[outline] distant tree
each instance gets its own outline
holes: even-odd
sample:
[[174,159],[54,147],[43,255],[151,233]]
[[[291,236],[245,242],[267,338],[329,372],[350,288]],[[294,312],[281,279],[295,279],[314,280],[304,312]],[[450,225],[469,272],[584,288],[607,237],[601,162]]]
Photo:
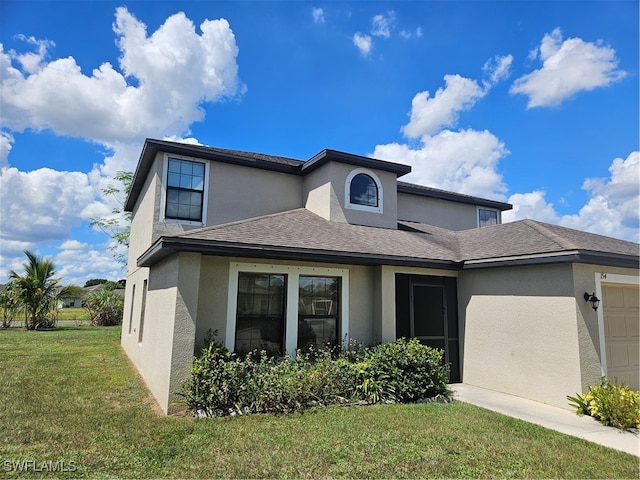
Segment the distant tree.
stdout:
[[106,290],[110,290],[121,289],[122,287],[118,282],[112,281],[108,281],[103,284],[103,288]]
[[31,330],[55,326],[57,322],[57,306],[59,298],[67,293],[69,287],[59,287],[60,278],[54,278],[56,271],[55,266],[50,259],[45,259],[29,251],[24,251],[29,261],[23,264],[26,273],[21,275],[13,271],[8,274],[15,288],[19,306],[25,313],[25,327]]
[[92,287],[93,286],[102,285],[104,289],[112,290],[124,288],[123,287],[119,280],[118,282],[110,280],[104,279],[92,279],[85,282],[84,288]]
[[92,325],[105,326],[117,325],[121,323],[122,319],[124,304],[124,299],[112,290],[106,288],[93,292],[87,295],[84,299],[85,307],[89,313]]
[[133,172],[118,171],[114,177],[114,181],[119,182],[121,186],[117,186],[113,183],[108,184],[106,188],[102,189],[102,193],[104,197],[111,196],[117,200],[119,206],[111,210],[111,215],[92,219],[90,225],[99,228],[107,235],[117,243],[109,247],[114,257],[121,263],[126,263],[126,255],[118,251],[118,246],[124,246],[128,248],[129,244],[131,216],[131,212],[125,212],[123,197],[126,198],[130,191],[133,178]]

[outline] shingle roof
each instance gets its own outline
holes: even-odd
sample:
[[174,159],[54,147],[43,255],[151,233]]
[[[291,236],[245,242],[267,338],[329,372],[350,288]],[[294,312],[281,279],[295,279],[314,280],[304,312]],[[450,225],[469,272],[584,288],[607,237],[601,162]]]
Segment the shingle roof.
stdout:
[[455,237],[449,231],[435,227],[426,228],[422,231],[407,231],[354,225],[326,220],[304,208],[300,208],[282,213],[269,215],[223,225],[197,229],[177,236],[175,238],[209,242],[223,243],[240,247],[248,245],[309,252],[310,254],[323,252],[335,255],[416,259],[421,260],[455,262],[457,257],[455,242]]
[[460,254],[465,261],[494,260],[507,257],[552,254],[575,252],[598,254],[630,256],[638,257],[639,251],[638,244],[600,235],[527,219],[519,221],[476,229],[458,232],[457,236],[459,241]]
[[458,232],[413,222],[398,222],[398,230],[354,225],[326,220],[303,208],[289,211],[221,225],[196,229],[171,237],[161,237],[138,261],[139,265],[148,266],[177,251],[195,251],[207,254],[229,255],[383,265],[388,264],[446,268],[474,268],[522,262],[531,263],[554,261],[589,261],[599,263],[633,266],[638,264],[638,244],[529,220]]
[[452,200],[461,203],[465,203],[497,209],[502,211],[512,209],[512,205],[508,203],[478,197],[439,189],[431,187],[398,181],[397,188],[398,193],[403,193],[447,200]]

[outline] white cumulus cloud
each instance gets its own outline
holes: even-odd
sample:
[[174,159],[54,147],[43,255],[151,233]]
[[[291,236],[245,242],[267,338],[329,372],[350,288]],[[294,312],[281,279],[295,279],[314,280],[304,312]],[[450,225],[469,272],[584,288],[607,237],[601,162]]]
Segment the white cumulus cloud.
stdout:
[[510,75],[510,68],[513,61],[513,55],[508,55],[502,56],[498,55],[487,61],[483,67],[483,71],[488,78],[487,85],[493,85],[506,78]]
[[640,238],[640,152],[634,150],[626,159],[618,158],[614,159],[609,168],[610,176],[606,178],[586,178],[582,187],[588,194],[588,201],[577,214],[567,215],[559,215],[551,203],[546,201],[545,192],[541,191],[512,195],[508,201],[514,205],[514,209],[502,215],[505,222],[526,218],[555,223],[568,227],[638,242]]
[[412,172],[404,177],[403,180],[446,190],[501,200],[505,200],[506,187],[503,182],[502,175],[497,172],[498,162],[509,153],[503,142],[488,131],[478,131],[470,129],[459,131],[444,130],[433,136],[425,139],[420,147],[414,149],[408,145],[396,143],[376,146],[372,156],[376,158],[412,165]]
[[96,187],[90,184],[88,175],[80,172],[62,172],[44,168],[28,172],[23,172],[14,167],[0,169],[0,216],[2,223],[0,237],[2,241],[17,241],[33,243],[48,240],[63,240],[69,237],[72,227],[77,226],[87,218],[82,215],[82,209],[96,198]]
[[445,87],[438,89],[433,97],[426,91],[417,94],[413,97],[409,123],[403,127],[402,131],[407,137],[412,138],[428,137],[444,127],[452,127],[458,122],[459,112],[472,108],[476,101],[486,95],[486,90],[479,86],[477,81],[457,75],[444,75]]
[[0,50],[1,95],[3,108],[2,126],[13,131],[50,129],[57,134],[84,138],[109,146],[124,142],[139,141],[147,136],[160,136],[185,133],[194,121],[201,120],[204,114],[198,104],[236,95],[243,90],[238,78],[236,59],[238,51],[233,33],[226,19],[206,20],[200,24],[200,35],[193,24],[183,13],[172,15],[151,36],[147,35],[146,26],[138,20],[123,6],[116,10],[114,29],[120,51],[119,72],[107,61],[85,76],[73,57],[58,59],[46,63],[45,58],[53,42],[29,40],[29,44],[38,46],[34,57],[26,61],[26,55]]
[[475,80],[456,75],[444,75],[445,85],[437,90],[433,97],[427,90],[414,96],[408,122],[402,129],[403,134],[410,139],[419,139],[418,145],[395,143],[375,146],[373,157],[411,165],[413,171],[404,177],[408,181],[441,189],[505,201],[507,188],[498,169],[498,162],[508,155],[509,151],[501,140],[487,130],[464,129],[456,131],[460,112],[470,110],[478,100],[484,97],[497,82],[507,76],[512,56],[495,56],[482,68],[490,80],[482,86]]
[[604,87],[623,78],[627,73],[617,69],[619,63],[614,49],[599,42],[586,42],[579,38],[570,38],[563,41],[561,29],[557,28],[544,36],[539,47],[530,53],[530,59],[540,59],[543,63],[543,67],[517,79],[510,89],[510,94],[523,94],[529,97],[528,108],[558,105],[578,92],[583,91],[589,91],[599,87]]
[[[8,271],[24,261],[23,249],[38,251],[39,246],[59,242],[61,250],[54,258],[64,272],[79,279],[85,269],[103,278],[122,275],[122,266],[106,251],[108,240],[103,245],[83,245],[72,240],[72,229],[84,225],[93,218],[107,216],[124,201],[122,195],[103,198],[101,192],[119,171],[134,171],[144,137],[181,139],[188,136],[190,124],[203,118],[202,102],[215,102],[241,94],[246,90],[239,79],[237,61],[238,49],[233,32],[225,19],[202,21],[198,29],[183,13],[172,15],[154,32],[148,33],[146,26],[124,7],[116,9],[113,27],[120,56],[117,67],[105,61],[88,74],[84,73],[73,57],[51,59],[54,41],[18,36],[27,45],[27,52],[6,51],[0,43],[0,99],[2,106],[0,145],[0,242],[0,282]],[[88,172],[63,172],[46,168],[25,172],[10,165],[10,153],[15,141],[14,133],[26,130],[49,130],[57,135],[80,138],[105,146],[107,153],[102,163],[97,164]],[[196,139],[186,138],[186,142],[197,143]],[[78,255],[81,246],[85,254]]]
[[312,11],[312,16],[314,20],[315,23],[325,23],[324,10],[321,8],[313,8]]
[[372,24],[371,35],[384,38],[391,38],[391,33],[396,24],[396,16],[394,11],[390,11],[386,14],[379,14],[374,16],[372,20]]
[[352,40],[353,43],[358,49],[363,56],[366,57],[370,54],[372,47],[372,38],[368,35],[358,32],[353,35]]

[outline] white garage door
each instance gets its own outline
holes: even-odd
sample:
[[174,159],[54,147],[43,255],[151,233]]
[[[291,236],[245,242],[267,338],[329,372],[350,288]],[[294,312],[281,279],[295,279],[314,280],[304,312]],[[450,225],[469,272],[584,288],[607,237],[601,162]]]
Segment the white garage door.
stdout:
[[640,291],[638,286],[620,285],[611,285],[603,284],[602,286],[607,368],[607,376],[612,382],[616,377],[619,382],[624,382],[634,389],[639,389],[640,328],[640,313],[639,309]]

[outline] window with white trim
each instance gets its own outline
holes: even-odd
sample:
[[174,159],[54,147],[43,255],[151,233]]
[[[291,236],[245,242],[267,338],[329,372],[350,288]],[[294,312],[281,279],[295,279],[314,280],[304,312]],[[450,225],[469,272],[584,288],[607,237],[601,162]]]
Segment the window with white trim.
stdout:
[[383,209],[383,196],[382,185],[378,177],[372,172],[366,169],[359,168],[350,172],[345,183],[345,207],[350,209],[366,211],[374,213],[382,213]]
[[338,333],[340,328],[339,322],[340,302],[340,277],[332,277],[306,276],[301,275],[299,279],[298,324],[298,349],[305,349],[310,347],[319,348],[336,345],[339,343]]
[[204,217],[206,169],[204,162],[168,157],[166,171],[167,171],[165,187],[166,193],[164,204],[164,219],[192,222],[203,222]]
[[264,350],[271,354],[284,354],[285,315],[286,311],[286,275],[278,274],[239,272],[238,281],[237,306],[236,316],[235,352],[245,356],[249,351]]
[[256,349],[285,353],[295,358],[297,349],[308,345],[336,344],[349,335],[349,269],[230,262],[225,347],[241,354]]

